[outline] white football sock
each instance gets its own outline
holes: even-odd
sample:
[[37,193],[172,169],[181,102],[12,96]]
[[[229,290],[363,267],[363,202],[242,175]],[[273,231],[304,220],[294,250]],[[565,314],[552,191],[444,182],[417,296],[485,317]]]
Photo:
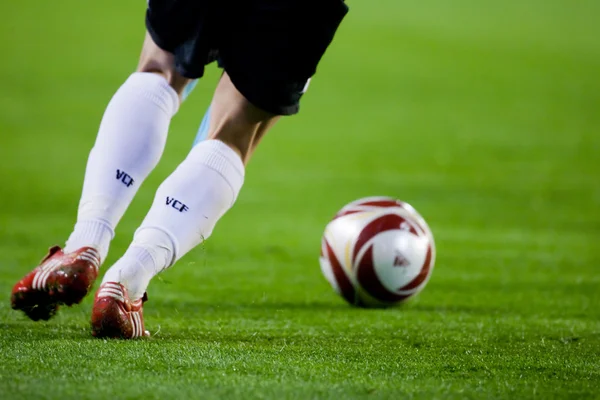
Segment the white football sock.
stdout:
[[151,279],[168,265],[173,262],[173,251],[174,247],[171,238],[164,231],[156,229],[142,229],[135,233],[134,240],[123,256],[107,271],[103,279],[103,283],[108,282],[121,282],[128,290],[128,294],[132,300],[136,300],[142,297]]
[[163,152],[171,119],[179,107],[179,97],[163,76],[152,73],[136,73],[131,75],[115,94],[108,105],[103,117],[95,144],[89,155],[76,225],[66,244],[65,251],[69,252],[85,246],[95,247],[100,253],[101,261],[105,260],[111,239],[114,235],[114,229],[134,197],[141,184],[157,164]]
[[154,276],[171,265],[192,249],[210,236],[216,223],[224,213],[232,207],[242,186],[244,178],[244,166],[239,155],[223,142],[216,140],[207,140],[196,145],[185,160],[177,168],[161,185],[157,191],[152,207],[134,237],[134,241],[123,257],[105,273],[103,282],[120,282],[127,288],[131,299],[136,299],[141,297]]

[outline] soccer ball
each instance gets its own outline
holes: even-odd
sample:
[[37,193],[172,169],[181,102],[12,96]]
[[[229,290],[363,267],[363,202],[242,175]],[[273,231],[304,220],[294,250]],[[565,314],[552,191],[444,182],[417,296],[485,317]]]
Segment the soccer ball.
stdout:
[[337,293],[341,295],[351,305],[363,307],[383,307],[393,305],[404,301],[420,292],[426,284],[432,272],[435,260],[435,246],[432,233],[422,216],[410,204],[388,197],[370,197],[357,200],[343,207],[326,227],[322,240],[320,262],[322,273]]

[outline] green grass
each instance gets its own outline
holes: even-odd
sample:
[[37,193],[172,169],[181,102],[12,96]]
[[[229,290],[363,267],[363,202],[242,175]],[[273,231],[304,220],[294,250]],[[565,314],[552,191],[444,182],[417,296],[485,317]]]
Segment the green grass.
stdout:
[[[9,308],[10,287],[36,264],[50,245],[64,242],[74,222],[85,162],[106,102],[135,66],[143,35],[144,2],[68,2],[1,2],[0,7],[0,77],[0,290],[5,300],[0,303],[0,399],[129,398],[273,399],[528,398],[600,398],[600,74],[600,3],[594,0],[543,0],[484,2],[474,0],[403,2],[392,0],[356,1],[306,96],[300,115],[282,121],[265,140],[248,168],[245,186],[234,209],[223,218],[211,239],[151,284],[145,314],[152,339],[126,342],[94,340],[89,332],[90,297],[77,307],[64,309],[49,323],[34,323]],[[427,219],[436,237],[439,257],[430,283],[422,294],[404,307],[386,310],[360,310],[347,307],[320,275],[318,260],[320,235],[329,218],[346,202],[367,195],[391,195],[412,203]],[[175,118],[164,158],[143,187],[118,229],[108,264],[123,252],[151,202],[156,187],[186,155],[219,73],[213,66]]]

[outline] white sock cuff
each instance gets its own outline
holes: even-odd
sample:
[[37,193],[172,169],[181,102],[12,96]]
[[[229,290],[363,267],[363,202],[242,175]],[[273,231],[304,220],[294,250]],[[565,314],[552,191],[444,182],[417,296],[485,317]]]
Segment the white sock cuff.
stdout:
[[87,235],[95,235],[97,232],[105,229],[109,231],[111,235],[111,239],[114,238],[114,230],[111,225],[107,222],[102,220],[84,220],[76,222],[76,227],[81,229],[82,234]]
[[219,173],[229,184],[234,194],[234,202],[243,184],[245,171],[244,165],[239,155],[230,147],[221,141],[213,139],[204,141],[199,143],[193,148],[188,157],[201,164]]
[[164,77],[156,73],[140,72],[134,72],[127,80],[124,85],[126,87],[138,90],[140,94],[155,104],[171,117],[177,112],[180,104],[179,96],[176,91],[172,88]]
[[93,220],[81,220],[76,223],[73,234],[68,238],[65,248],[65,252],[69,252],[74,251],[83,246],[91,246],[96,248],[100,253],[102,262],[104,262],[107,254],[110,242],[114,237],[114,230],[108,222],[101,220],[95,219]]

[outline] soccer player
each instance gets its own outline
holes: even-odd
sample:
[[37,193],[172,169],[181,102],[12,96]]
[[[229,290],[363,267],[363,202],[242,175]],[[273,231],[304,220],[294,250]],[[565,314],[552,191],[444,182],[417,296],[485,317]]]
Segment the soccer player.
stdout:
[[205,65],[216,60],[224,70],[216,88],[209,111],[203,122],[206,139],[195,144],[188,156],[158,188],[153,204],[125,253],[106,273],[95,297],[91,319],[93,336],[132,338],[149,335],[144,326],[142,308],[150,280],[210,236],[219,218],[232,207],[243,184],[245,167],[260,141],[280,116],[298,113],[300,99],[348,9],[342,0],[149,0],[146,16],[147,33],[137,69],[116,92],[103,115],[96,141],[89,155],[76,223],[64,249],[54,246],[36,268],[14,286],[11,297],[12,307],[23,311],[33,320],[50,319],[61,304],[78,304],[90,290],[107,255],[115,228],[144,180],[157,164],[163,152],[170,122],[192,80],[202,77]]

